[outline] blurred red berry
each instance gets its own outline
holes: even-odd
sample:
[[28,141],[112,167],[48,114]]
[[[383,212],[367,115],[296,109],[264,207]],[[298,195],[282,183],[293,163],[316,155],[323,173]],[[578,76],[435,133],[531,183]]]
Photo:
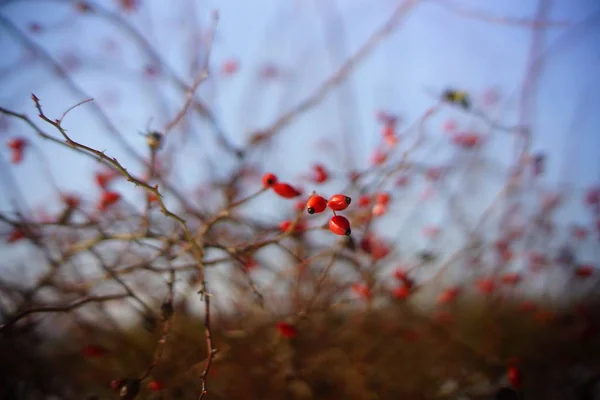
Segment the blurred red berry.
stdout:
[[27,139],[20,137],[15,138],[11,139],[7,142],[7,146],[11,151],[11,163],[15,164],[19,164],[23,159],[25,148],[27,147],[28,143]]
[[119,193],[112,191],[107,191],[102,193],[101,199],[98,208],[101,211],[105,210],[116,203],[121,199],[121,195]]
[[289,323],[283,322],[279,322],[275,325],[280,335],[286,338],[291,338],[289,339],[296,337],[298,332],[297,331],[296,327]]
[[457,127],[457,123],[453,120],[450,119],[450,120],[445,121],[443,125],[442,126],[442,131],[445,133],[452,133],[456,131]]
[[138,0],[119,0],[122,9],[126,12],[130,13],[136,11],[138,6]]
[[250,271],[255,269],[258,265],[258,264],[254,258],[252,257],[246,257],[244,261],[244,266],[245,270],[249,272]]
[[396,181],[396,186],[400,187],[404,187],[408,185],[409,181],[409,177],[406,175],[402,175],[398,177]]
[[23,230],[19,228],[14,228],[10,233],[7,238],[7,243],[14,243],[21,240],[25,238],[26,236]]
[[29,31],[32,33],[41,33],[43,29],[42,25],[40,23],[36,22],[33,22],[29,24]]
[[371,297],[371,293],[369,288],[365,284],[359,283],[354,283],[352,286],[352,291],[360,297],[364,299],[370,299]]
[[62,200],[65,205],[70,208],[75,208],[79,206],[81,202],[81,198],[77,195],[71,194],[67,194],[62,196]]
[[297,197],[301,195],[301,194],[302,193],[292,186],[286,183],[278,183],[280,182],[276,183],[272,186],[274,191],[280,196],[284,198],[292,198]]
[[327,181],[329,176],[329,175],[325,167],[321,164],[317,164],[313,166],[313,175],[312,180],[316,183],[323,183]]
[[393,292],[393,296],[398,299],[403,299],[407,298],[410,294],[410,288],[404,285],[403,285],[396,287]]
[[9,140],[6,145],[9,149],[14,150],[23,150],[27,144],[28,144],[27,139],[21,137],[17,137]]
[[457,288],[449,288],[445,290],[438,296],[437,300],[438,304],[449,304],[455,301],[461,289]]
[[225,61],[222,65],[221,70],[223,74],[228,75],[232,75],[236,73],[239,69],[239,64],[237,60],[233,59],[230,59]]
[[[293,222],[289,220],[285,220],[280,223],[280,227],[281,231],[286,232],[287,232],[291,229]],[[300,233],[304,231],[306,227],[302,221],[299,221],[296,225],[294,232],[295,233]]]
[[585,240],[588,236],[589,233],[587,229],[583,227],[577,226],[576,226],[572,228],[572,235],[578,240]]
[[155,380],[152,380],[148,383],[147,388],[151,391],[157,392],[162,390],[163,389],[163,385],[159,382]]
[[507,273],[501,276],[501,282],[507,285],[514,285],[518,284],[521,280],[521,277],[519,273],[513,272],[515,273]]
[[594,266],[587,264],[582,264],[584,265],[580,265],[576,268],[575,273],[578,277],[582,278],[586,278],[592,276],[594,272]]
[[434,182],[439,180],[442,178],[444,171],[442,167],[431,167],[426,170],[425,174],[425,178],[429,181]]
[[585,203],[590,206],[595,206],[599,204],[600,204],[600,187],[591,187],[593,188],[589,188],[585,195]]
[[371,201],[371,200],[370,196],[366,195],[363,195],[359,197],[358,204],[360,208],[368,207]]
[[378,204],[383,204],[381,205],[387,206],[389,203],[391,198],[389,193],[387,192],[380,192],[382,193],[378,193],[375,198],[375,202]]
[[495,283],[492,279],[488,278],[483,278],[485,279],[478,279],[476,282],[476,286],[480,293],[484,295],[487,295],[493,292],[495,288]]
[[115,379],[110,382],[110,388],[115,391],[121,388],[124,384],[124,380],[120,379]]
[[262,183],[264,188],[268,188],[278,183],[278,179],[277,176],[271,173],[267,173],[263,175],[262,179]]
[[85,345],[82,349],[82,355],[87,358],[98,358],[103,356],[107,354],[107,350],[101,346],[95,345]]
[[92,11],[92,8],[90,4],[84,1],[77,1],[75,4],[76,10],[79,12],[84,13]]
[[454,144],[465,149],[472,149],[480,146],[483,141],[482,136],[476,133],[468,132],[464,132],[462,133],[456,133],[452,138]]
[[146,198],[148,203],[154,203],[159,201],[159,197],[153,192],[146,192]]
[[154,65],[149,64],[151,65],[145,65],[143,72],[145,77],[149,78],[153,78],[159,75],[159,69]]
[[520,389],[522,385],[522,375],[518,367],[512,365],[508,367],[507,372],[508,381],[514,389]]
[[102,172],[97,172],[95,175],[95,180],[98,186],[103,189],[106,190],[108,189],[108,185],[118,176],[117,174],[111,171],[106,171]]
[[378,166],[384,164],[387,159],[387,154],[382,151],[383,150],[377,149],[376,149],[372,155],[371,158],[371,163],[374,165]]
[[403,268],[397,268],[396,270],[395,268],[393,275],[396,278],[394,279],[402,280],[406,278],[407,277],[407,273],[405,269]]

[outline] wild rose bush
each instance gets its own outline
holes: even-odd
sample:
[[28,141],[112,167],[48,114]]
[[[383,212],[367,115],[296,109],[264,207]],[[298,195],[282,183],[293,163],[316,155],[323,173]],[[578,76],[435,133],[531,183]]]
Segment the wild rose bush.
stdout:
[[[192,52],[184,52],[186,73],[172,66],[169,47],[150,41],[150,27],[135,19],[146,6],[135,1],[119,1],[116,9],[94,2],[52,2],[61,20],[18,24],[2,16],[0,24],[20,50],[14,64],[3,71],[5,81],[14,71],[46,67],[48,71],[27,102],[5,101],[0,107],[3,136],[3,191],[8,201],[0,215],[3,224],[0,344],[4,358],[0,386],[5,398],[175,398],[444,398],[528,395],[534,398],[569,398],[590,392],[598,373],[598,241],[600,237],[600,186],[568,189],[546,184],[547,170],[553,159],[535,150],[534,133],[528,119],[539,66],[533,48],[517,122],[500,120],[502,93],[486,87],[479,92],[449,86],[440,90],[413,121],[396,110],[373,109],[376,141],[367,151],[343,121],[341,132],[291,137],[285,133],[296,125],[324,133],[320,114],[310,119],[394,31],[422,5],[416,0],[398,2],[385,21],[322,81],[312,85],[309,94],[267,122],[242,134],[229,131],[214,108],[214,96],[245,70],[245,59],[213,60],[219,45],[219,15],[208,12],[174,40],[194,43]],[[117,39],[68,38],[78,48],[94,42],[95,47],[56,55],[46,50],[44,35],[58,34],[80,20],[118,30]],[[300,70],[266,62],[250,80],[248,109],[257,113],[254,96],[276,84],[283,91],[297,87]],[[534,42],[544,29],[566,25],[545,19],[542,8],[533,20],[501,19],[450,7],[447,14],[529,28]],[[109,81],[114,70],[141,80],[135,93]],[[124,131],[120,126],[152,116],[142,135]],[[103,86],[79,84],[84,73],[101,74]],[[43,87],[48,81],[60,87],[66,95],[57,100]],[[144,103],[119,103],[125,98],[144,97]],[[101,139],[86,132],[92,126],[105,134]],[[127,57],[135,57],[135,70],[131,72]],[[573,208],[582,218],[570,220]]]

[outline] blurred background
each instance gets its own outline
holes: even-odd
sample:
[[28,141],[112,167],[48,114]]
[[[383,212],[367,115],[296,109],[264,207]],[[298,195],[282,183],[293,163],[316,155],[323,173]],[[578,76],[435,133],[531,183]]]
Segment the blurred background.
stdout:
[[[0,256],[0,344],[7,354],[0,389],[5,398],[115,398],[123,385],[110,380],[139,376],[143,398],[198,398],[202,383],[209,382],[207,398],[492,398],[509,386],[511,398],[591,399],[598,373],[597,312],[600,254],[600,134],[600,4],[594,0],[555,1],[395,0],[186,1],[116,0],[112,1],[0,0],[0,135],[4,146],[0,152]],[[202,373],[207,357],[203,323],[202,279],[183,232],[141,188],[108,172],[106,164],[36,134],[29,121],[51,137],[63,140],[59,130],[39,118],[32,92],[51,121],[59,119],[70,138],[114,158],[133,176],[160,186],[166,208],[183,216],[192,232],[200,232],[222,208],[236,207],[235,217],[211,225],[203,240],[217,351],[214,366]],[[340,192],[353,199],[346,212],[353,234],[340,239],[326,228],[328,217],[302,215],[312,190],[326,198]],[[262,188],[261,177],[270,171],[303,193],[290,201]],[[65,309],[64,304],[124,291],[124,299]],[[308,225],[307,231],[279,236],[284,219]],[[149,147],[147,132],[161,132],[161,149]],[[158,317],[166,298],[175,309],[173,319]],[[104,204],[107,193],[118,193],[118,204]],[[462,95],[465,103],[446,97],[450,90]]]

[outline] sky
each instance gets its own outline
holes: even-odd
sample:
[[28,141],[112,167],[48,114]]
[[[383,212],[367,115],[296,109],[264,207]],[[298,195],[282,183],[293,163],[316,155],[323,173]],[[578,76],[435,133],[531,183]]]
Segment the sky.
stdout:
[[[418,4],[401,25],[355,68],[347,81],[325,98],[320,106],[298,118],[258,161],[292,180],[306,172],[312,163],[324,160],[338,168],[365,168],[380,136],[374,113],[381,109],[400,114],[404,128],[419,118],[446,87],[465,88],[479,103],[488,90],[497,90],[499,103],[485,111],[510,126],[518,122],[519,93],[524,79],[532,37],[532,29],[464,16],[457,9],[498,17],[532,18],[539,3],[532,0],[479,1],[475,0],[423,1]],[[129,15],[116,9],[117,1],[97,2],[131,22],[188,83],[199,71],[190,67],[190,61],[202,62],[204,41],[213,9],[220,15],[210,60],[215,72],[200,88],[198,96],[210,103],[223,128],[236,144],[243,145],[252,131],[270,125],[276,118],[310,94],[389,17],[398,0],[304,0],[140,1],[139,10]],[[548,154],[548,173],[541,184],[568,193],[565,206],[560,212],[562,222],[590,222],[580,204],[585,189],[600,180],[600,34],[600,4],[594,0],[551,1],[548,20],[572,22],[570,26],[545,29],[540,73],[531,118],[534,150]],[[0,14],[47,51],[48,56],[72,68],[71,78],[104,109],[131,145],[143,151],[144,139],[138,132],[163,127],[183,100],[161,77],[148,77],[143,69],[152,62],[124,37],[119,27],[91,15],[78,16],[68,1],[13,1],[0,1]],[[2,22],[0,26],[0,105],[36,117],[29,96],[34,91],[49,115],[57,115],[84,98],[72,92],[19,43]],[[56,207],[51,180],[46,172],[50,170],[62,189],[94,195],[97,191],[90,176],[99,166],[85,157],[77,157],[55,145],[36,140],[37,156],[10,171],[25,195],[27,207]],[[232,161],[223,155],[212,157],[213,170],[207,168],[207,155],[220,154],[206,123],[192,120],[192,134],[181,148],[177,158],[178,179],[184,187],[227,171]],[[512,155],[512,140],[501,132],[490,132],[490,144],[484,153],[492,162],[480,177],[474,178],[471,196],[462,196],[460,200],[471,215],[477,215],[487,206],[503,183]],[[417,196],[421,188],[416,187],[383,230],[407,247],[428,245],[409,231],[418,225],[449,223],[444,205],[419,210]],[[138,167],[116,144],[87,106],[71,111],[64,124],[77,140],[108,151],[135,171]],[[481,123],[449,108],[431,120],[426,147],[416,155],[421,162],[455,161],[440,127],[447,118],[455,118],[463,129],[485,129]],[[288,83],[257,84],[257,70],[269,62],[285,70]],[[16,134],[31,135],[21,123],[11,120],[0,134],[3,141]],[[8,174],[3,174],[0,211],[11,210],[13,193],[5,187]],[[230,59],[238,60],[241,69],[232,77],[219,75],[220,66]],[[265,218],[279,218],[282,208],[273,200],[263,211]],[[461,245],[452,233],[437,244],[447,250]],[[141,197],[135,190],[121,187],[132,202]],[[0,169],[7,169],[8,152],[3,148]],[[598,262],[598,252],[589,248],[585,256]],[[32,23],[42,27],[33,33]]]

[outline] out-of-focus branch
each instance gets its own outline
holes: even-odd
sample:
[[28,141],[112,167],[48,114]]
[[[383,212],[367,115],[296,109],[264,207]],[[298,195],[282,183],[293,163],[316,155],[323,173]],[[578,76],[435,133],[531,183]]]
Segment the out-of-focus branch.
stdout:
[[[92,97],[86,94],[84,90],[70,78],[66,70],[42,47],[37,44],[33,41],[8,19],[0,14],[0,24],[27,48],[40,56],[41,58],[65,84],[71,91],[81,98],[88,99]],[[144,159],[124,138],[122,134],[102,109],[102,108],[92,101],[91,106],[91,110],[103,124],[124,150],[138,162],[144,163]]]
[[218,22],[218,12],[214,10],[212,17],[212,22],[207,41],[207,53],[204,65],[191,86],[186,91],[186,98],[183,106],[171,121],[164,126],[163,130],[163,134],[166,134],[179,123],[186,113],[191,105],[196,91],[202,82],[204,82],[208,76],[210,64],[210,56],[212,49],[213,36]]
[[392,13],[389,19],[371,35],[363,45],[350,57],[345,62],[336,72],[319,85],[316,91],[310,95],[291,110],[284,114],[269,126],[261,131],[256,142],[262,142],[267,141],[288,125],[295,119],[321,102],[331,90],[337,87],[340,83],[344,81],[359,63],[369,56],[379,43],[390,35],[397,27],[401,21],[421,0],[403,0]]
[[43,313],[49,313],[68,312],[80,307],[89,303],[96,303],[123,299],[129,297],[128,293],[121,294],[100,296],[88,296],[66,305],[45,306],[27,309],[10,318],[6,323],[0,325],[0,332],[2,332],[20,320],[32,314]]
[[513,26],[520,26],[534,29],[541,28],[562,28],[570,26],[573,22],[565,20],[551,21],[543,19],[534,19],[510,17],[502,17],[493,15],[480,11],[468,9],[452,3],[451,1],[445,0],[437,0],[433,3],[443,7],[455,14],[465,18],[481,20],[485,22],[502,25]]

